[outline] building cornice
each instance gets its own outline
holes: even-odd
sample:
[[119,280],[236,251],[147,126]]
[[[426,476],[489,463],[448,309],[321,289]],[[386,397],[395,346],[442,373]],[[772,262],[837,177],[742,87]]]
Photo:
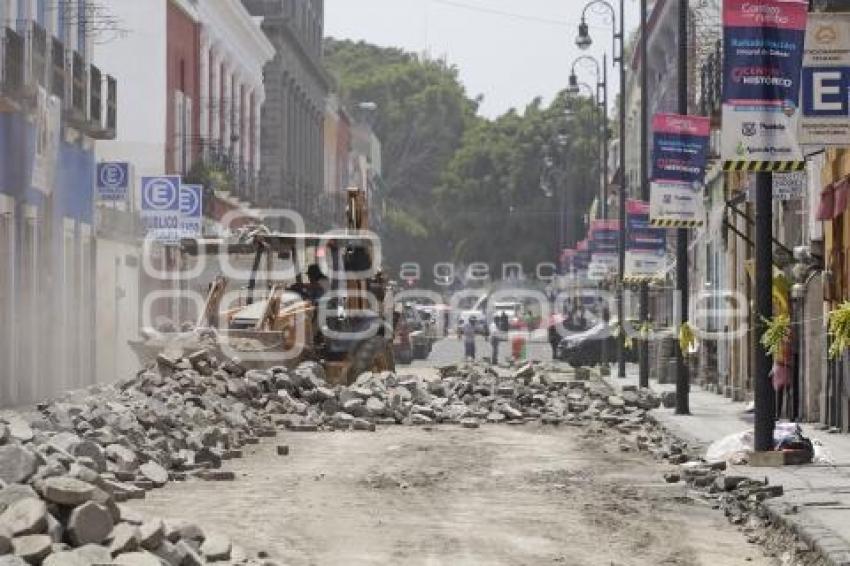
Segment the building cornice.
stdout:
[[244,72],[261,77],[264,65],[275,56],[275,48],[256,21],[239,1],[235,0],[228,1],[200,2],[199,7],[199,14],[204,34],[212,46],[218,51],[218,55],[224,57],[232,68],[241,68]]

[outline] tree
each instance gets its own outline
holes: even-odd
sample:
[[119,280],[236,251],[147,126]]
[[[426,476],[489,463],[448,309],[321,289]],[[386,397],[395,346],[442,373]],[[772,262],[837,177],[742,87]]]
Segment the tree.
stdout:
[[[454,154],[468,125],[476,121],[477,102],[469,98],[458,78],[457,69],[440,60],[433,60],[392,48],[382,48],[365,43],[327,39],[325,46],[325,64],[338,82],[342,100],[352,109],[362,102],[374,102],[377,107],[374,128],[382,144],[383,175],[387,192],[386,233],[382,234],[388,263],[395,267],[406,261],[428,259],[440,262],[441,247],[438,236],[433,232],[435,209],[433,192],[443,170]],[[411,249],[419,250],[419,258],[410,258]]]
[[[583,238],[586,229],[583,218],[599,188],[598,125],[594,104],[586,99],[570,100],[562,93],[546,108],[539,99],[532,101],[521,114],[513,110],[492,121],[476,115],[479,100],[470,99],[458,78],[457,69],[440,60],[433,60],[397,49],[329,39],[325,47],[325,63],[338,82],[341,98],[350,108],[367,101],[377,105],[374,127],[382,143],[387,206],[384,246],[389,266],[397,269],[403,262],[418,262],[426,273],[435,262],[488,262],[494,274],[500,273],[502,263],[522,262],[530,270],[538,263],[554,261],[558,255],[561,209],[565,210],[567,245]],[[541,188],[544,148],[547,144],[556,174],[547,176],[553,190],[548,197]],[[568,105],[574,112],[570,121],[564,116]]]

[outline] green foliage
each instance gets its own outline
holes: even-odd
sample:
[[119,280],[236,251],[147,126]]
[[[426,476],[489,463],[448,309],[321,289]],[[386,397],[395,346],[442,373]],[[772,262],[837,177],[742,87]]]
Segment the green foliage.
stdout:
[[[383,146],[383,177],[388,187],[386,224],[383,236],[389,267],[416,260],[427,270],[433,262],[485,262],[494,267],[510,262],[522,262],[528,267],[556,259],[560,205],[567,211],[566,235],[568,245],[582,238],[586,228],[583,218],[599,188],[597,124],[593,103],[586,100],[574,101],[575,117],[567,124],[564,115],[568,102],[562,94],[546,108],[539,99],[532,101],[521,115],[515,109],[492,121],[476,115],[479,99],[470,99],[459,80],[457,69],[442,60],[433,60],[397,49],[330,39],[325,44],[325,63],[337,82],[343,102],[351,109],[366,101],[377,104],[374,126]],[[558,171],[549,180],[554,196],[548,198],[540,188],[544,145],[560,134],[570,143],[552,148]]]
[[781,355],[783,347],[790,335],[790,317],[786,314],[778,314],[772,318],[764,321],[765,325],[765,329],[760,339],[761,343],[770,355],[777,357]]
[[205,189],[210,191],[225,190],[232,190],[235,182],[232,176],[225,169],[217,167],[213,165],[198,161],[193,166],[188,173],[184,182],[188,184],[197,184],[202,185]]
[[829,313],[829,332],[832,342],[830,346],[829,353],[830,357],[834,359],[841,355],[850,345],[850,301],[846,301]]

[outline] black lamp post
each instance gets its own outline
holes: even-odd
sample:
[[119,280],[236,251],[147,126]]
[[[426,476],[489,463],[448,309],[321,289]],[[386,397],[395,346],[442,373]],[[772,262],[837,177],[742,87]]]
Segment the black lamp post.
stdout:
[[577,63],[588,62],[594,65],[597,86],[595,96],[597,105],[601,105],[602,111],[602,139],[601,143],[603,179],[600,200],[600,208],[601,218],[608,219],[607,199],[609,195],[608,178],[608,152],[609,132],[607,108],[608,102],[607,61],[607,55],[603,55],[603,62],[601,66],[597,59],[583,54],[573,61],[569,81],[568,93],[577,95],[579,82],[576,73]]
[[621,227],[619,234],[619,274],[617,300],[618,319],[620,327],[618,342],[618,377],[622,378],[626,377],[624,302],[623,293],[624,289],[623,278],[625,266],[626,230],[626,207],[627,191],[625,169],[625,131],[626,109],[625,90],[626,82],[626,70],[624,56],[624,20],[625,13],[624,0],[619,0],[619,14],[612,4],[606,0],[592,0],[584,6],[575,45],[584,50],[590,47],[592,43],[586,19],[589,8],[599,6],[610,12],[613,35],[613,49],[615,64],[619,64],[620,78],[619,131],[619,146],[620,196],[619,207]]

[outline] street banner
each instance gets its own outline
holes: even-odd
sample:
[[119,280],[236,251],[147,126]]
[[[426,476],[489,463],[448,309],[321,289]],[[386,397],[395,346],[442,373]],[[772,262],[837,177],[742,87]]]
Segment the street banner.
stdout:
[[159,176],[157,177],[142,177],[141,184],[141,217],[145,231],[146,239],[165,244],[179,242],[182,217],[180,203],[181,176]]
[[181,215],[180,234],[181,238],[191,238],[200,237],[203,232],[203,224],[202,226],[203,212],[202,204],[203,196],[203,185],[191,185],[181,184],[180,191],[180,211]]
[[592,254],[608,254],[612,253],[616,254],[619,244],[619,240],[620,224],[619,220],[592,220],[589,231],[589,249]]
[[102,162],[97,164],[96,171],[96,181],[95,183],[98,200],[103,201],[126,201],[130,184],[130,166],[128,162]]
[[809,13],[806,30],[802,77],[802,115],[799,135],[801,144],[807,145],[850,147],[850,13]]
[[805,171],[796,171],[787,173],[775,173],[772,178],[773,182],[773,195],[774,199],[782,201],[788,201],[802,198],[805,192],[807,185],[807,175]]
[[641,283],[664,278],[667,265],[667,253],[663,250],[627,250],[625,258],[625,270],[623,279],[625,283]]
[[650,206],[649,202],[631,199],[626,202],[627,210],[627,241],[626,250],[667,250],[666,229],[651,227],[650,222]]
[[723,22],[724,28],[724,72],[721,143],[721,155],[726,171],[787,171],[804,169],[805,161],[798,139],[801,77],[808,5],[808,0],[724,0]]
[[658,114],[653,117],[653,132],[652,181],[650,187],[649,217],[651,226],[666,228],[677,227],[695,227],[703,224],[705,216],[703,197],[703,189],[710,135],[710,119],[706,117],[689,116],[670,114]]

